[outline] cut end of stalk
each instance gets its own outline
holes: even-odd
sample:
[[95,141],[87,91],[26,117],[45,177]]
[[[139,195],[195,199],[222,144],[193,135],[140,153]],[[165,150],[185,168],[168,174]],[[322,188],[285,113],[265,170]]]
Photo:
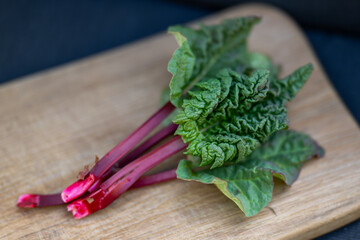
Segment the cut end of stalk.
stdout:
[[68,205],[67,209],[72,212],[74,218],[79,219],[83,218],[107,206],[106,202],[104,206],[103,201],[102,203],[103,198],[106,194],[103,190],[99,189],[99,190],[91,194],[87,197],[80,199],[76,200]]
[[95,181],[95,176],[92,174],[91,174],[88,176],[83,180],[79,180],[69,186],[65,189],[63,191],[61,194],[61,197],[64,202],[67,203],[79,197],[85,193],[88,189]]
[[37,206],[39,202],[39,195],[31,194],[24,194],[19,197],[17,202],[17,206],[23,208],[33,208],[37,207]]
[[74,218],[79,219],[83,218],[91,214],[91,210],[90,212],[86,204],[81,200],[68,204],[70,205],[67,206],[67,210],[73,213]]

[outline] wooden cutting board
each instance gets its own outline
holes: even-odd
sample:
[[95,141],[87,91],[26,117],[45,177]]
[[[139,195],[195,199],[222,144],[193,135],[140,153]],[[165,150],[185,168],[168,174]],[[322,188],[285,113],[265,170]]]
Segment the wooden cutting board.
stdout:
[[326,158],[309,161],[304,167],[299,178],[291,188],[276,181],[273,199],[267,207],[254,217],[246,218],[237,206],[212,186],[178,180],[128,192],[107,208],[82,220],[74,220],[64,206],[39,209],[20,209],[15,206],[17,197],[23,193],[56,193],[72,182],[82,166],[93,161],[96,155],[101,156],[131,132],[158,108],[159,94],[168,83],[171,76],[166,70],[168,61],[177,45],[172,37],[163,33],[99,55],[36,74],[2,86],[0,90],[0,214],[0,237],[6,239],[24,238],[29,239],[98,239],[102,238],[131,239],[307,239],[323,234],[348,223],[360,217],[360,133],[359,128],[334,91],[312,50],[300,29],[286,14],[269,6],[259,5],[245,5],[230,9],[205,19],[204,23],[213,23],[225,18],[253,15],[263,16],[263,20],[254,30],[250,40],[251,48],[270,55],[276,63],[282,65],[282,75],[286,75],[299,66],[309,62],[314,63],[315,69],[310,79],[289,107],[290,127],[311,134],[326,150]]

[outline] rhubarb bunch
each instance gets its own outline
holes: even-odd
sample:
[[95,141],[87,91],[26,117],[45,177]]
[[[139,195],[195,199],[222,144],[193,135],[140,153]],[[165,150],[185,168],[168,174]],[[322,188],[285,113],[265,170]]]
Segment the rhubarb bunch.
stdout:
[[[313,157],[321,157],[325,151],[307,135],[288,130],[289,121],[285,104],[293,99],[309,77],[313,68],[311,64],[304,65],[283,79],[278,79],[278,69],[266,55],[249,51],[247,47],[247,39],[254,24],[260,21],[256,16],[226,20],[218,25],[210,26],[201,26],[197,29],[181,26],[170,27],[169,32],[174,35],[179,45],[169,62],[168,69],[173,76],[170,82],[165,104],[142,125],[98,161],[91,170],[81,173],[81,178],[63,190],[61,194],[45,195],[23,195],[19,198],[18,207],[34,207],[56,205],[68,202],[68,210],[72,212],[75,218],[82,218],[106,207],[130,188],[139,187],[176,178],[197,181],[208,184],[214,184],[228,197],[236,203],[246,216],[251,216],[257,213],[270,201],[273,187],[273,176],[280,178],[290,185],[297,177],[303,162]],[[177,169],[148,176],[142,176],[148,171],[169,157],[186,149],[187,160],[181,161]],[[140,144],[158,125],[170,119],[173,123],[162,129]],[[171,137],[168,141],[149,152],[148,150],[167,137]]]

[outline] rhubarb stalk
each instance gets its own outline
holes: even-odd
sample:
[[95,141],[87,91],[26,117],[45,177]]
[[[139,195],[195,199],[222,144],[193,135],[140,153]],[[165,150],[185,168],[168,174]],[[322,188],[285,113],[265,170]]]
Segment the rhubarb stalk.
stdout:
[[[99,179],[86,190],[90,193],[96,191],[99,187],[102,182],[106,180],[117,171],[122,167],[141,156],[145,152],[150,148],[158,143],[162,140],[175,132],[177,125],[175,124],[170,124],[162,129],[156,133],[133,150],[128,154],[122,158],[109,170]],[[35,194],[24,194],[19,197],[17,205],[18,207],[27,208],[44,207],[65,204],[61,197],[61,193],[57,193],[55,194],[47,194],[43,195]],[[153,184],[169,180],[176,179],[176,169],[172,170],[142,177],[130,188],[136,188]]]
[[100,188],[95,192],[84,198],[76,200],[68,205],[68,211],[72,211],[75,218],[79,219],[89,215],[92,213],[104,208],[110,204],[124,192],[130,188],[143,174],[163,161],[174,154],[184,149],[187,145],[182,140],[180,136],[176,136],[171,140],[145,155],[130,163],[120,170],[106,181],[100,185]]
[[[21,195],[18,199],[17,206],[22,208],[26,208],[45,207],[52,206],[61,205],[65,203],[61,197],[61,193],[54,194],[48,194],[44,195],[34,194],[25,194]],[[176,169],[172,169],[170,170],[153,174],[141,177],[140,179],[133,184],[130,188],[131,189],[139,188],[167,181],[176,179],[177,177],[176,173]]]
[[60,205],[64,203],[62,200],[60,193],[55,194],[40,195],[34,194],[24,194],[19,197],[17,202],[17,206],[19,207],[26,208],[45,207],[49,206]]
[[155,184],[155,183],[159,183],[175,179],[177,178],[176,169],[172,169],[170,170],[142,177],[131,186],[130,189],[140,188],[143,187]]
[[98,161],[90,171],[88,175],[83,179],[77,181],[64,189],[61,195],[64,202],[69,202],[84,194],[90,186],[91,186],[107,172],[113,165],[115,163],[127,153],[136,145],[146,136],[158,125],[175,109],[173,105],[169,102],[168,102],[159,110],[144,123],[125,139],[111,150]]
[[152,136],[137,147],[114,164],[112,168],[107,171],[102,177],[98,179],[93,183],[91,187],[88,188],[87,192],[91,193],[97,190],[101,183],[106,180],[112,175],[120,168],[121,168],[127,164],[141,156],[142,154],[158,143],[165,138],[174,133],[177,128],[177,124],[170,124],[159,131]]

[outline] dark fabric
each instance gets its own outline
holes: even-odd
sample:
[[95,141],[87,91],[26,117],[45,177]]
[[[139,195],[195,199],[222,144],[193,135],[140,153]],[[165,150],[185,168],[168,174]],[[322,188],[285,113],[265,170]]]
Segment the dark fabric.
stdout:
[[304,26],[307,27],[339,31],[360,36],[360,14],[358,13],[360,8],[360,0],[303,0],[299,1],[279,0],[180,0],[177,2],[184,2],[193,5],[200,6],[215,10],[220,8],[229,7],[237,4],[253,2],[258,3],[262,3],[274,5],[288,13]]
[[[22,0],[0,1],[0,83],[8,82],[15,78],[77,59],[133,41],[157,32],[166,30],[167,26],[192,20],[205,16],[218,10],[214,5],[194,5],[165,1],[142,1],[138,0],[126,1],[86,1],[82,0],[74,1],[67,0],[59,1],[45,0],[41,1],[37,0],[30,1]],[[287,10],[307,26],[306,33],[330,78],[333,84],[355,117],[360,121],[360,94],[356,94],[360,89],[360,39],[335,32],[326,32],[317,28],[323,24],[312,23],[310,20],[304,21],[308,16],[301,11],[292,9]],[[349,33],[356,32],[351,24],[355,24],[359,15],[347,16],[344,22],[333,23],[331,17],[338,19],[338,15],[346,10],[355,10],[348,6],[352,1],[342,0],[337,12],[329,12],[320,16],[329,18],[326,29],[343,29]],[[360,220],[339,230],[324,236],[318,239],[360,239]],[[282,4],[295,1],[278,0],[278,5],[284,8]],[[316,8],[310,13],[316,16]],[[328,4],[334,9],[333,2]],[[310,27],[316,27],[314,31]]]
[[333,85],[334,86],[344,102],[357,120],[358,124],[360,121],[360,38],[351,37],[334,33],[307,30],[306,33],[315,51],[323,65]]
[[196,8],[191,8],[173,3],[164,3],[160,1],[88,1],[80,0],[76,1],[64,0],[60,1],[36,0],[31,1],[23,0],[13,1],[0,1],[0,83],[14,78],[83,57],[142,38],[153,33],[166,30],[169,24],[181,23],[207,15],[209,11]]
[[317,238],[317,240],[359,240],[360,238],[360,220],[358,220],[344,227],[327,234],[323,236]]

